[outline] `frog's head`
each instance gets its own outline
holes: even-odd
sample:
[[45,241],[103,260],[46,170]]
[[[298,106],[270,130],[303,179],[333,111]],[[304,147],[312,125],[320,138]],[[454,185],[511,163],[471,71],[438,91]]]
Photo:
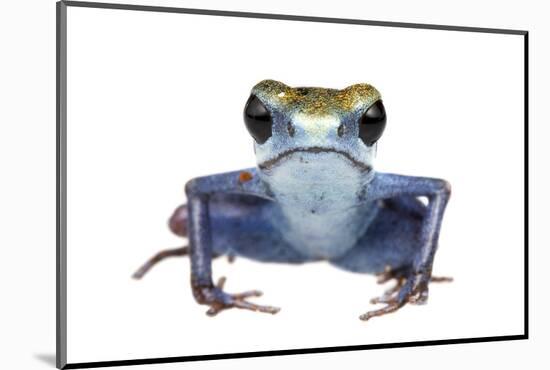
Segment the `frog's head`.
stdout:
[[[341,90],[310,87],[293,88],[273,80],[263,80],[254,87],[244,109],[244,118],[247,129],[254,139],[255,150],[258,166],[264,174],[269,174],[281,167],[293,167],[292,173],[306,171],[313,166],[324,171],[327,176],[338,175],[340,169],[345,168],[348,174],[350,170],[367,178],[372,169],[377,140],[381,137],[385,127],[386,116],[379,92],[373,86],[366,84],[356,84]],[[321,161],[324,168],[319,168]]]

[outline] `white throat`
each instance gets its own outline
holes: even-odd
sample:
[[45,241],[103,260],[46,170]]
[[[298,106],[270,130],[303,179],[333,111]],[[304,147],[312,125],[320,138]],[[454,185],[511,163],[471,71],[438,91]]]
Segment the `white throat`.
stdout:
[[332,152],[313,153],[303,152],[294,152],[264,174],[264,179],[269,185],[284,216],[284,220],[274,220],[274,224],[278,227],[287,241],[297,250],[309,257],[322,258],[334,258],[346,252],[356,244],[358,235],[362,235],[374,215],[368,215],[367,207],[358,206],[358,199],[366,181],[365,174],[343,155]]

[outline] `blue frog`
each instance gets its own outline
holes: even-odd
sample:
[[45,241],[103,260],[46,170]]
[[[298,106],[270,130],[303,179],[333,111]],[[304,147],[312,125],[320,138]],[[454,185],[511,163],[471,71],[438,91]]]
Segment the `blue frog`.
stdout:
[[[209,306],[207,314],[212,316],[225,309],[238,308],[274,314],[280,310],[276,307],[260,305],[250,302],[248,298],[262,295],[257,289],[237,294],[226,293],[223,289],[225,277],[214,284],[212,276],[212,258],[223,255],[240,256],[263,262],[300,263],[324,260],[337,267],[353,272],[377,274],[380,283],[395,279],[397,284],[370,302],[385,305],[361,315],[362,321],[396,311],[407,303],[424,304],[428,297],[428,284],[432,281],[451,281],[450,277],[432,277],[432,268],[444,212],[451,193],[450,183],[441,179],[374,172],[373,165],[377,144],[386,127],[386,113],[379,91],[369,84],[356,84],[341,90],[312,87],[293,88],[275,80],[264,80],[254,86],[244,109],[244,123],[254,142],[257,167],[192,179],[185,186],[188,203],[177,208],[169,221],[170,228],[177,235],[188,238],[189,246],[158,252],[133,275],[140,279],[154,264],[167,257],[189,255],[191,262],[191,288],[197,302]],[[427,205],[421,201],[420,197],[427,197]]]

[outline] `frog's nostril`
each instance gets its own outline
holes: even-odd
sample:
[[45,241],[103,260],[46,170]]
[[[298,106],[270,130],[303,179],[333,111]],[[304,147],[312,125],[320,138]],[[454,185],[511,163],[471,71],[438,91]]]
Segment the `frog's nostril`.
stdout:
[[288,122],[287,125],[287,130],[291,138],[292,137],[295,135],[295,130],[294,125],[290,122]]
[[344,135],[345,131],[344,125],[342,124],[338,127],[337,132],[338,136],[341,137]]

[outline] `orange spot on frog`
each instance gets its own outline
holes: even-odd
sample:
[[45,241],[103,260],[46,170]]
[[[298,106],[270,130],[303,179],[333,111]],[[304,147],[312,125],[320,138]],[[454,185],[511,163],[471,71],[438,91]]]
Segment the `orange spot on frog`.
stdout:
[[238,180],[242,183],[250,181],[253,177],[251,173],[247,171],[244,171],[240,172]]

